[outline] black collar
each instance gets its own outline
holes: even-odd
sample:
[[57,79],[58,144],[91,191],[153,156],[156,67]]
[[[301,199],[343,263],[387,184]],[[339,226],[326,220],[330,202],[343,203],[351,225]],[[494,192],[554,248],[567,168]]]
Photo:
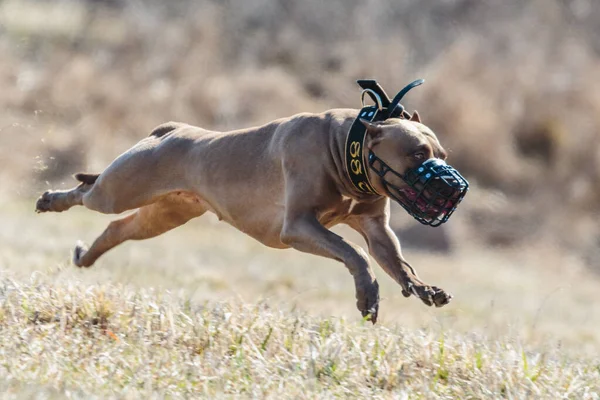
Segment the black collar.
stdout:
[[357,118],[354,121],[350,129],[346,140],[345,149],[346,167],[347,173],[354,187],[362,193],[373,194],[378,194],[369,180],[367,168],[370,168],[365,163],[365,153],[364,155],[366,132],[366,128],[360,120],[361,118],[370,122],[375,121],[379,111],[377,107],[373,106],[361,108]]

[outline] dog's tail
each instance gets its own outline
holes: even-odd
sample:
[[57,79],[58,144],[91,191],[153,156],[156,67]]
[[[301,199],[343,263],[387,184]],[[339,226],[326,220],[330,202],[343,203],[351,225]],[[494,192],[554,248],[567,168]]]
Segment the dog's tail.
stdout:
[[79,173],[78,173],[74,175],[75,179],[85,184],[93,185],[96,181],[98,178],[100,174]]

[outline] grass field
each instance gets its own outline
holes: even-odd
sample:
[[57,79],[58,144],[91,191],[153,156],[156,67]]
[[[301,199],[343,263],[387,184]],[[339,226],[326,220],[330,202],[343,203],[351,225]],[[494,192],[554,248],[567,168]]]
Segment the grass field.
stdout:
[[[548,249],[524,252],[477,251],[464,244],[454,255],[406,254],[427,281],[448,289],[456,296],[451,304],[441,309],[427,308],[415,299],[404,299],[398,287],[376,267],[382,294],[381,321],[374,327],[362,321],[354,307],[353,284],[343,265],[297,252],[268,249],[208,215],[161,237],[143,242],[129,242],[107,254],[91,270],[78,270],[69,264],[70,251],[77,238],[90,242],[111,218],[78,208],[62,214],[34,215],[31,202],[4,202],[1,207],[0,252],[0,326],[1,332],[0,387],[15,398],[164,397],[227,396],[294,398],[336,397],[425,398],[597,398],[600,391],[600,313],[595,306],[598,278],[572,260],[561,259]],[[340,230],[359,243],[351,232]],[[526,255],[545,254],[543,258]]]
[[384,398],[470,398],[493,397],[516,398],[596,398],[600,387],[600,365],[591,361],[569,359],[558,347],[534,351],[513,337],[504,337],[492,341],[478,335],[465,336],[381,325],[373,328],[367,323],[335,317],[317,318],[298,312],[284,312],[266,302],[255,305],[243,305],[235,302],[194,305],[184,298],[153,290],[134,290],[112,285],[89,286],[76,284],[50,285],[33,281],[24,285],[3,279],[0,291],[4,301],[2,309],[3,353],[2,370],[9,379],[4,385],[19,398],[23,388],[17,382],[41,384],[46,395],[85,397],[123,396],[131,398],[240,395],[258,398],[373,397]]

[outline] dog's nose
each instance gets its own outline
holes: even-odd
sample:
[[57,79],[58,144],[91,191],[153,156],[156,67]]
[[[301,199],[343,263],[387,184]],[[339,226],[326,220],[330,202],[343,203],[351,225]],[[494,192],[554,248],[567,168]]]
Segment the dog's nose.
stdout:
[[442,196],[449,197],[453,195],[455,191],[453,187],[448,185],[444,180],[439,177],[435,177],[430,183],[430,186],[433,191],[438,193],[438,194]]

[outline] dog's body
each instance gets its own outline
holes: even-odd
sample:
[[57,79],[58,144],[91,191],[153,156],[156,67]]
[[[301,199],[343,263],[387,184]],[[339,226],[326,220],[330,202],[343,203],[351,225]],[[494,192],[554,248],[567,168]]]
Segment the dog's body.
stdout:
[[[260,127],[223,133],[209,131],[181,123],[170,123],[159,126],[147,137],[119,157],[100,175],[77,174],[81,184],[72,190],[45,192],[36,204],[37,212],[66,210],[77,204],[102,213],[117,213],[137,209],[134,213],[113,222],[89,249],[81,245],[76,246],[74,264],[89,267],[105,252],[127,240],[139,240],[157,236],[209,211],[267,246],[278,248],[292,247],[298,250],[338,260],[346,265],[355,280],[358,308],[364,315],[371,314],[372,322],[376,321],[379,298],[378,287],[365,251],[328,230],[333,225],[344,223],[357,230],[367,241],[370,253],[389,275],[401,285],[405,296],[414,294],[429,305],[441,306],[450,302],[450,295],[419,280],[414,270],[402,257],[397,239],[389,227],[389,199],[382,195],[361,193],[352,186],[345,167],[345,143],[349,129],[359,110],[338,109],[319,114],[302,114],[278,120]],[[368,137],[367,148],[379,147],[378,154],[390,164],[404,170],[431,158],[445,158],[445,153],[434,134],[420,122],[417,114],[412,120],[391,119],[380,125],[367,124]],[[376,176],[368,174],[377,193],[385,193]]]

